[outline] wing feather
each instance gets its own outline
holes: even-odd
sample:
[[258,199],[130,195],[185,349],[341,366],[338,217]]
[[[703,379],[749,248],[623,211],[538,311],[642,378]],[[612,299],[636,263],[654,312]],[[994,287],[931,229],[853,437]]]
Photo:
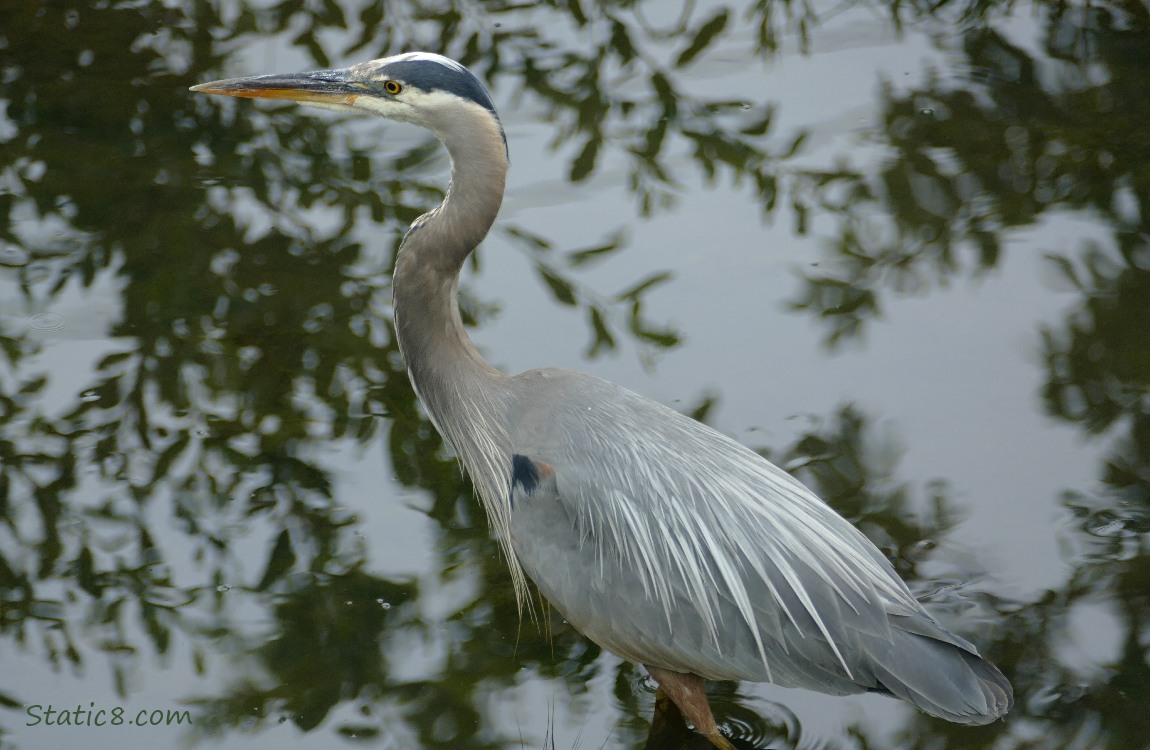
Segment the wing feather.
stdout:
[[509,529],[512,551],[543,594],[584,635],[625,659],[713,679],[749,679],[843,695],[870,690],[895,695],[934,715],[969,724],[984,724],[1004,714],[1013,705],[1010,683],[967,642],[941,628],[917,602],[880,552],[858,531],[793,478],[749,450],[705,426],[604,381],[560,370],[525,373],[511,437],[516,450],[545,465],[549,480],[513,495]]
[[[855,671],[846,648],[858,627],[890,640],[889,625],[881,614],[885,601],[914,610],[918,606],[888,563],[860,533],[793,478],[738,443],[674,411],[598,379],[559,371],[536,371],[518,377],[540,381],[519,401],[519,419],[511,434],[516,448],[555,467],[556,495],[533,508],[561,506],[573,525],[565,529],[540,517],[537,533],[547,549],[538,551],[512,518],[513,546],[527,572],[535,581],[557,580],[545,594],[586,634],[619,627],[604,625],[606,601],[584,601],[587,582],[567,573],[556,575],[549,567],[560,565],[602,578],[611,578],[617,589],[629,591],[632,629],[650,631],[654,622],[668,630],[689,631],[689,639],[703,638],[726,676],[772,680],[772,663],[796,648],[814,654],[850,681]],[[744,652],[734,653],[729,636],[734,622],[746,637]],[[637,634],[604,634],[616,644],[641,640]],[[562,544],[558,537],[571,537],[577,544]],[[567,556],[556,556],[555,550],[569,547]]]

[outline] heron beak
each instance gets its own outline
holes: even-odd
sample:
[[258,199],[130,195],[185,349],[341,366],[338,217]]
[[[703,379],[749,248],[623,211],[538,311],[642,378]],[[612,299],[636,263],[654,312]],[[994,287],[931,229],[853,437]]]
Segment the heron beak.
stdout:
[[290,74],[272,74],[215,81],[192,86],[190,90],[196,92],[246,98],[264,98],[288,100],[311,104],[352,106],[359,95],[368,95],[372,92],[365,84],[352,80],[349,69],[339,69]]

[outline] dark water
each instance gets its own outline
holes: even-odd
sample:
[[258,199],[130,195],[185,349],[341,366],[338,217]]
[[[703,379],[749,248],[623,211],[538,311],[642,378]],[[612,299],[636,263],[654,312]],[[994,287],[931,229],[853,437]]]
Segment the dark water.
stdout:
[[1140,2],[1069,3],[617,4],[280,3],[261,8],[206,2],[176,7],[141,3],[0,3],[0,748],[155,746],[456,748],[691,747],[671,726],[650,733],[654,697],[640,670],[598,650],[560,620],[520,623],[507,572],[469,485],[414,400],[389,322],[389,267],[403,227],[442,196],[447,161],[432,140],[416,130],[273,105],[190,95],[187,86],[219,77],[339,65],[417,48],[456,56],[489,82],[509,133],[513,168],[504,214],[462,288],[466,316],[489,359],[508,369],[557,364],[592,371],[672,404],[763,450],[796,473],[871,537],[936,614],[1000,666],[1013,682],[1018,703],[1005,722],[973,730],[930,719],[881,697],[833,698],[757,685],[715,685],[716,715],[743,746],[763,748],[1148,748],[1150,736],[1150,11]]

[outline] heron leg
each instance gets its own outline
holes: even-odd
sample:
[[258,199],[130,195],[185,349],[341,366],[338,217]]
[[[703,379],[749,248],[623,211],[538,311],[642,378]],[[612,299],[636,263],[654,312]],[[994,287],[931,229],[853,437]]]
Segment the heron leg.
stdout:
[[701,734],[713,745],[720,750],[735,750],[730,741],[719,732],[707,699],[703,678],[696,674],[677,672],[647,665],[643,665],[659,685],[662,691],[675,705],[684,718],[694,727],[695,732]]

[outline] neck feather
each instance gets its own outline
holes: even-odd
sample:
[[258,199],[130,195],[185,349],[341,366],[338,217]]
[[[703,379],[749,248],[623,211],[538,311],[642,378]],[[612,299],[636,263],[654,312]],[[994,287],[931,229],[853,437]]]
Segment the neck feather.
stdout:
[[[463,328],[456,297],[459,275],[465,260],[489,231],[501,205],[508,163],[500,125],[485,111],[476,111],[435,131],[452,158],[451,182],[443,203],[414,222],[400,246],[393,281],[393,306],[396,335],[412,384],[439,432],[451,443],[478,491],[508,557],[517,592],[525,592],[524,576],[510,547],[508,489],[510,482],[511,449],[506,420],[508,401],[506,376],[485,362]],[[476,129],[489,137],[475,138]]]
[[[484,361],[463,328],[456,297],[459,274],[468,256],[487,234],[501,206],[508,164],[498,121],[478,106],[434,131],[447,148],[452,161],[451,181],[444,202],[415,221],[400,246],[393,281],[394,316],[399,344],[415,387],[439,427],[446,427],[453,421],[447,418],[456,400],[505,377]],[[474,137],[477,132],[491,137]]]

